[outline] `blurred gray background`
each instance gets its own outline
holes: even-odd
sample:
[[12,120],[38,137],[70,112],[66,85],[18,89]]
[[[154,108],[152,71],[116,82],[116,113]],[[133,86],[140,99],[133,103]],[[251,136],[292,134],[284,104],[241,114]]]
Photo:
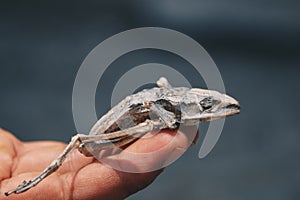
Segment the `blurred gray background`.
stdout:
[[[0,126],[10,131],[23,141],[40,140],[56,140],[68,142],[71,136],[76,133],[72,113],[72,89],[76,74],[82,61],[93,48],[108,37],[125,30],[139,27],[152,26],[170,28],[181,32],[195,39],[207,50],[218,66],[223,78],[227,91],[240,101],[242,108],[241,114],[227,119],[221,138],[211,153],[203,160],[198,159],[198,151],[207,123],[200,126],[200,142],[169,167],[164,172],[152,185],[127,199],[182,199],[235,200],[246,199],[296,200],[300,199],[300,143],[299,122],[300,46],[300,2],[292,0],[273,0],[185,1],[171,0],[149,1],[26,1],[0,0],[0,11]],[[98,88],[96,102],[99,117],[109,109],[112,85],[118,78],[114,73],[119,74],[128,67],[149,62],[163,63],[172,66],[181,66],[194,86],[203,86],[201,80],[194,76],[187,64],[175,56],[164,52],[148,50],[134,52],[119,59],[111,65],[103,80],[107,87]]]

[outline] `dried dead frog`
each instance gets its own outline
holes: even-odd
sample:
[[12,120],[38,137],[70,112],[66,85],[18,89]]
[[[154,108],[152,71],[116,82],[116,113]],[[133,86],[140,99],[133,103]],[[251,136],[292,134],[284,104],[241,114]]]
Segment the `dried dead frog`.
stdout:
[[96,123],[90,131],[89,135],[79,134],[75,135],[62,153],[37,177],[29,181],[25,181],[15,189],[5,193],[7,196],[13,193],[21,193],[35,186],[46,177],[57,170],[62,164],[66,157],[72,150],[77,149],[86,156],[92,156],[104,149],[118,147],[123,147],[135,141],[147,133],[155,130],[159,130],[167,128],[172,129],[177,129],[180,124],[191,125],[196,125],[202,121],[209,121],[233,115],[240,112],[240,107],[238,102],[233,98],[225,94],[222,94],[216,91],[195,88],[177,87],[172,87],[166,79],[162,77],[157,82],[158,87],[147,89],[127,97],[113,108]]

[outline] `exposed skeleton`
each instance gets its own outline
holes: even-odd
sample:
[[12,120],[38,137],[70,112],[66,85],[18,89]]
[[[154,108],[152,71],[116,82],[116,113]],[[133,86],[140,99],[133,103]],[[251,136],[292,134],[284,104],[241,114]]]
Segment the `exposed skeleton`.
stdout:
[[146,89],[140,92],[127,97],[100,119],[97,122],[90,131],[89,135],[79,134],[75,135],[62,153],[39,175],[35,178],[29,181],[25,181],[15,189],[5,193],[7,196],[13,193],[17,194],[25,191],[33,187],[45,178],[57,170],[62,164],[70,152],[77,149],[86,156],[91,156],[95,155],[104,149],[119,147],[123,147],[135,141],[147,133],[155,130],[159,130],[167,128],[172,129],[177,129],[180,124],[191,125],[196,125],[201,121],[209,121],[233,115],[240,112],[239,103],[234,99],[226,94],[222,94],[216,91],[195,88],[177,87],[172,87],[166,78],[162,77],[157,82],[158,88]]

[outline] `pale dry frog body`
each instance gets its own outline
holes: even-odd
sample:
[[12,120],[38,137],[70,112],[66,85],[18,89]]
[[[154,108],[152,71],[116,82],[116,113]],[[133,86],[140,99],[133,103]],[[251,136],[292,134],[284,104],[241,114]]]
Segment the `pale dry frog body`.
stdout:
[[176,87],[172,87],[166,79],[162,77],[157,82],[158,87],[147,89],[127,97],[113,108],[106,114],[99,119],[90,131],[89,135],[79,134],[75,135],[60,156],[56,159],[37,177],[29,181],[25,181],[15,189],[4,194],[9,195],[13,193],[21,193],[33,187],[60,167],[68,154],[73,150],[77,149],[86,156],[90,156],[97,155],[101,150],[117,147],[121,148],[132,143],[149,132],[154,130],[171,129],[177,129],[180,124],[191,126],[196,125],[202,121],[209,121],[233,115],[240,112],[240,107],[238,102],[233,98],[227,95],[215,91],[196,88]]

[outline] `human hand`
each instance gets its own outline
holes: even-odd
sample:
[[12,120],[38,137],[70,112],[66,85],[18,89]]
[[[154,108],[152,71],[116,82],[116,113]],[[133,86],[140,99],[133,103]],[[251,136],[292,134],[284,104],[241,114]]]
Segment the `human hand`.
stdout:
[[[101,163],[92,157],[85,157],[77,151],[74,151],[58,171],[48,177],[35,187],[21,194],[14,194],[8,197],[4,196],[4,192],[13,189],[25,180],[29,180],[35,177],[51,163],[63,150],[67,145],[63,143],[50,141],[26,142],[22,142],[8,132],[0,129],[0,199],[64,199],[123,199],[132,194],[146,187],[161,173],[163,169],[159,169],[153,172],[139,173],[130,173],[118,171]],[[149,138],[142,138],[135,142],[126,149],[126,151],[147,153],[168,145],[168,148],[164,148],[162,152],[153,159],[146,161],[145,165],[151,166],[155,166],[159,163],[165,163],[181,155],[189,146],[195,138],[185,134],[179,131],[178,133],[165,130]],[[196,130],[195,127],[187,127],[183,129],[185,133],[192,133]]]

